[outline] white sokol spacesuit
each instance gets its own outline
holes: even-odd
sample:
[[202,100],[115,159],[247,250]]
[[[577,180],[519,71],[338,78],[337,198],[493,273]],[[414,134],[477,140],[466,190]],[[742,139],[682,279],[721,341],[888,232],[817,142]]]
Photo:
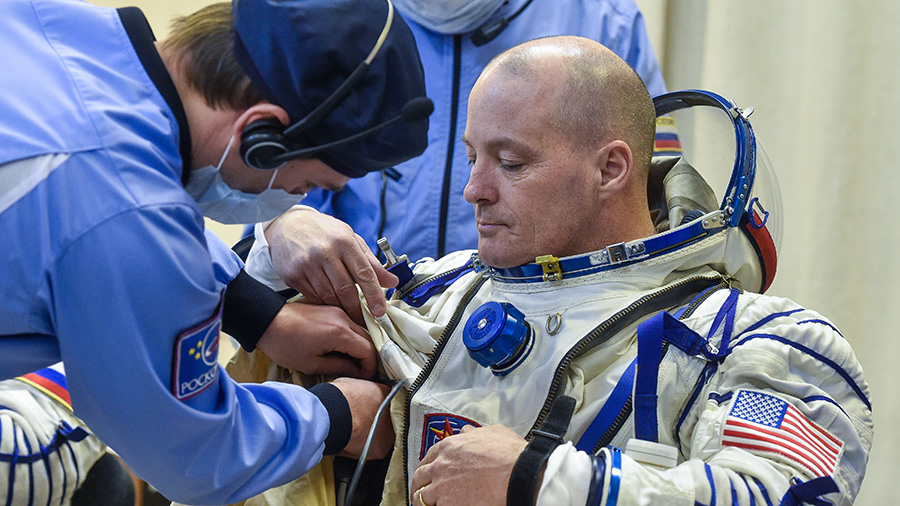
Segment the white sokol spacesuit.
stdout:
[[[549,256],[513,269],[494,269],[482,264],[474,251],[463,251],[414,264],[415,278],[393,294],[383,318],[367,315],[368,327],[387,373],[410,387],[391,404],[397,441],[386,483],[383,505],[408,504],[411,476],[430,446],[466,426],[502,424],[532,441],[549,436],[545,423],[557,398],[574,398],[574,413],[545,465],[537,505],[599,505],[826,504],[850,504],[859,491],[874,433],[868,387],[850,345],[828,319],[788,299],[762,295],[774,274],[774,254],[762,239],[769,238],[745,191],[733,192],[719,211],[706,203],[675,210],[674,203],[710,201],[670,188],[697,175],[690,167],[658,159],[654,171],[669,176],[665,188],[667,207],[656,220],[661,234],[560,260]],[[742,177],[756,175],[753,157],[737,165],[730,187],[743,187]],[[259,225],[257,251],[264,265],[268,256]],[[684,224],[671,228],[664,221]]]
[[83,423],[72,413],[64,372],[61,363],[54,366],[0,382],[0,478],[0,504],[9,506],[47,504],[69,505],[75,491],[84,481],[89,470],[106,452],[106,447],[83,427]]
[[[394,418],[403,466],[391,466],[396,473],[406,473],[406,484],[430,445],[466,425],[503,424],[523,436],[530,435],[554,397],[565,393],[576,400],[576,408],[564,440],[571,442],[554,450],[544,475],[538,505],[585,504],[592,493],[596,504],[778,504],[793,480],[805,482],[820,476],[832,476],[840,491],[823,497],[835,504],[849,504],[858,492],[874,433],[866,383],[849,344],[824,317],[786,299],[744,292],[732,298],[739,285],[731,275],[742,268],[747,246],[739,229],[728,229],[697,244],[633,264],[586,274],[564,273],[561,280],[525,282],[488,270],[468,273],[417,308],[402,302],[389,303],[386,317],[369,327],[389,373],[413,384],[411,397]],[[657,385],[659,442],[677,448],[677,465],[669,470],[637,462],[627,454],[618,456],[618,470],[607,460],[602,490],[591,490],[594,473],[589,455],[597,444],[623,448],[635,434],[634,414],[627,405],[613,411],[628,417],[617,427],[604,426],[586,454],[575,451],[573,444],[579,442],[637,355],[637,325],[665,308],[672,313],[689,305],[680,322],[708,340],[710,349],[719,349],[725,332],[731,335],[718,360],[669,346],[660,364]],[[520,364],[503,376],[471,359],[462,336],[469,316],[485,302],[507,302],[522,312],[532,331],[533,348]],[[799,412],[801,430],[822,431],[792,440],[786,429],[747,427],[745,437],[729,437],[742,420],[762,417],[780,406]],[[458,252],[435,262],[416,266],[417,275],[447,271],[466,263],[472,252]],[[727,301],[734,311],[714,329],[712,325]],[[838,448],[831,454],[826,446],[803,449],[802,444],[817,445],[820,438]],[[617,496],[607,500],[616,479]],[[396,497],[387,504],[403,504]]]

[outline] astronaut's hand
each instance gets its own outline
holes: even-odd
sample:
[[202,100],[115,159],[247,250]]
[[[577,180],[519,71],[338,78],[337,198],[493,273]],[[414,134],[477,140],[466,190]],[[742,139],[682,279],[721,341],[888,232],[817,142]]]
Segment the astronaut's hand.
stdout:
[[444,439],[430,448],[416,470],[412,478],[410,503],[418,506],[420,499],[416,496],[421,492],[421,499],[428,506],[466,504],[505,505],[507,501],[507,490],[513,466],[527,444],[525,440],[507,427],[499,425],[477,428],[465,426],[459,434]]
[[356,323],[364,324],[357,287],[358,283],[370,310],[375,316],[382,316],[385,311],[385,297],[382,289],[396,286],[399,280],[381,265],[360,236],[355,233],[346,223],[312,209],[301,207],[293,208],[272,222],[265,231],[273,266],[281,278],[287,285],[303,294],[308,301],[342,307]]
[[[362,455],[362,451],[380,405],[390,391],[388,386],[369,381],[346,378],[337,378],[331,383],[341,389],[351,408],[353,423],[351,439],[340,455],[357,459]],[[390,418],[386,409],[381,419],[375,433],[367,455],[367,460],[380,459],[386,457],[394,444],[394,433]]]
[[376,364],[376,350],[365,329],[353,322],[341,308],[332,306],[301,303],[287,303],[281,309],[256,345],[273,361],[280,366],[309,375],[322,374],[370,378],[374,375]]

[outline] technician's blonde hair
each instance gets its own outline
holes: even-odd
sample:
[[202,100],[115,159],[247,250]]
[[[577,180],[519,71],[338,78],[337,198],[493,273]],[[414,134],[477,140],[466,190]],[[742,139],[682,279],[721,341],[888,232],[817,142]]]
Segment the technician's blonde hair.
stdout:
[[238,63],[233,53],[234,35],[231,4],[226,1],[209,5],[189,15],[173,19],[169,38],[161,42],[161,51],[175,59],[190,86],[200,93],[211,107],[218,108],[245,109],[266,99],[262,92],[256,88]]

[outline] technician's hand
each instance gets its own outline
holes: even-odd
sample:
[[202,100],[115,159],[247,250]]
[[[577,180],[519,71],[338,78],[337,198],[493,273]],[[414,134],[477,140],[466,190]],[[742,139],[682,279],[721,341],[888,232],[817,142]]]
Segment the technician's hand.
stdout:
[[[358,459],[361,455],[369,432],[380,404],[386,397],[390,390],[388,386],[368,381],[349,378],[338,378],[331,383],[338,387],[342,392],[350,405],[352,416],[353,424],[351,439],[340,455]],[[394,433],[389,414],[389,409],[386,408],[374,436],[367,455],[367,460],[380,459],[386,457],[394,444]]]
[[525,440],[507,427],[500,425],[477,428],[465,425],[459,434],[444,439],[430,448],[412,477],[410,505],[421,506],[421,500],[428,506],[446,506],[466,504],[503,505],[507,503],[507,489],[512,469],[517,459],[527,444]]
[[311,302],[342,307],[359,325],[364,323],[356,283],[360,286],[371,312],[376,316],[382,316],[385,312],[385,297],[382,289],[396,286],[399,279],[381,265],[360,236],[353,232],[349,225],[337,219],[309,208],[293,208],[270,224],[265,232],[273,265],[279,275],[287,285],[303,294]]
[[376,350],[365,329],[353,322],[341,308],[332,306],[301,303],[286,303],[256,345],[278,365],[309,375],[322,374],[370,378],[374,375],[376,364]]

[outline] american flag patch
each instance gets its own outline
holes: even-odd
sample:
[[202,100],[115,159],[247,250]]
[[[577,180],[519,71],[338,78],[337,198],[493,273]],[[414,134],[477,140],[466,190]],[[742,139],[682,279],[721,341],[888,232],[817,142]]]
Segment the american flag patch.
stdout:
[[798,409],[776,396],[755,391],[739,390],[725,423],[722,444],[744,449],[751,452],[786,461],[791,464],[798,464],[817,477],[833,475],[843,447],[843,442],[804,416]]

